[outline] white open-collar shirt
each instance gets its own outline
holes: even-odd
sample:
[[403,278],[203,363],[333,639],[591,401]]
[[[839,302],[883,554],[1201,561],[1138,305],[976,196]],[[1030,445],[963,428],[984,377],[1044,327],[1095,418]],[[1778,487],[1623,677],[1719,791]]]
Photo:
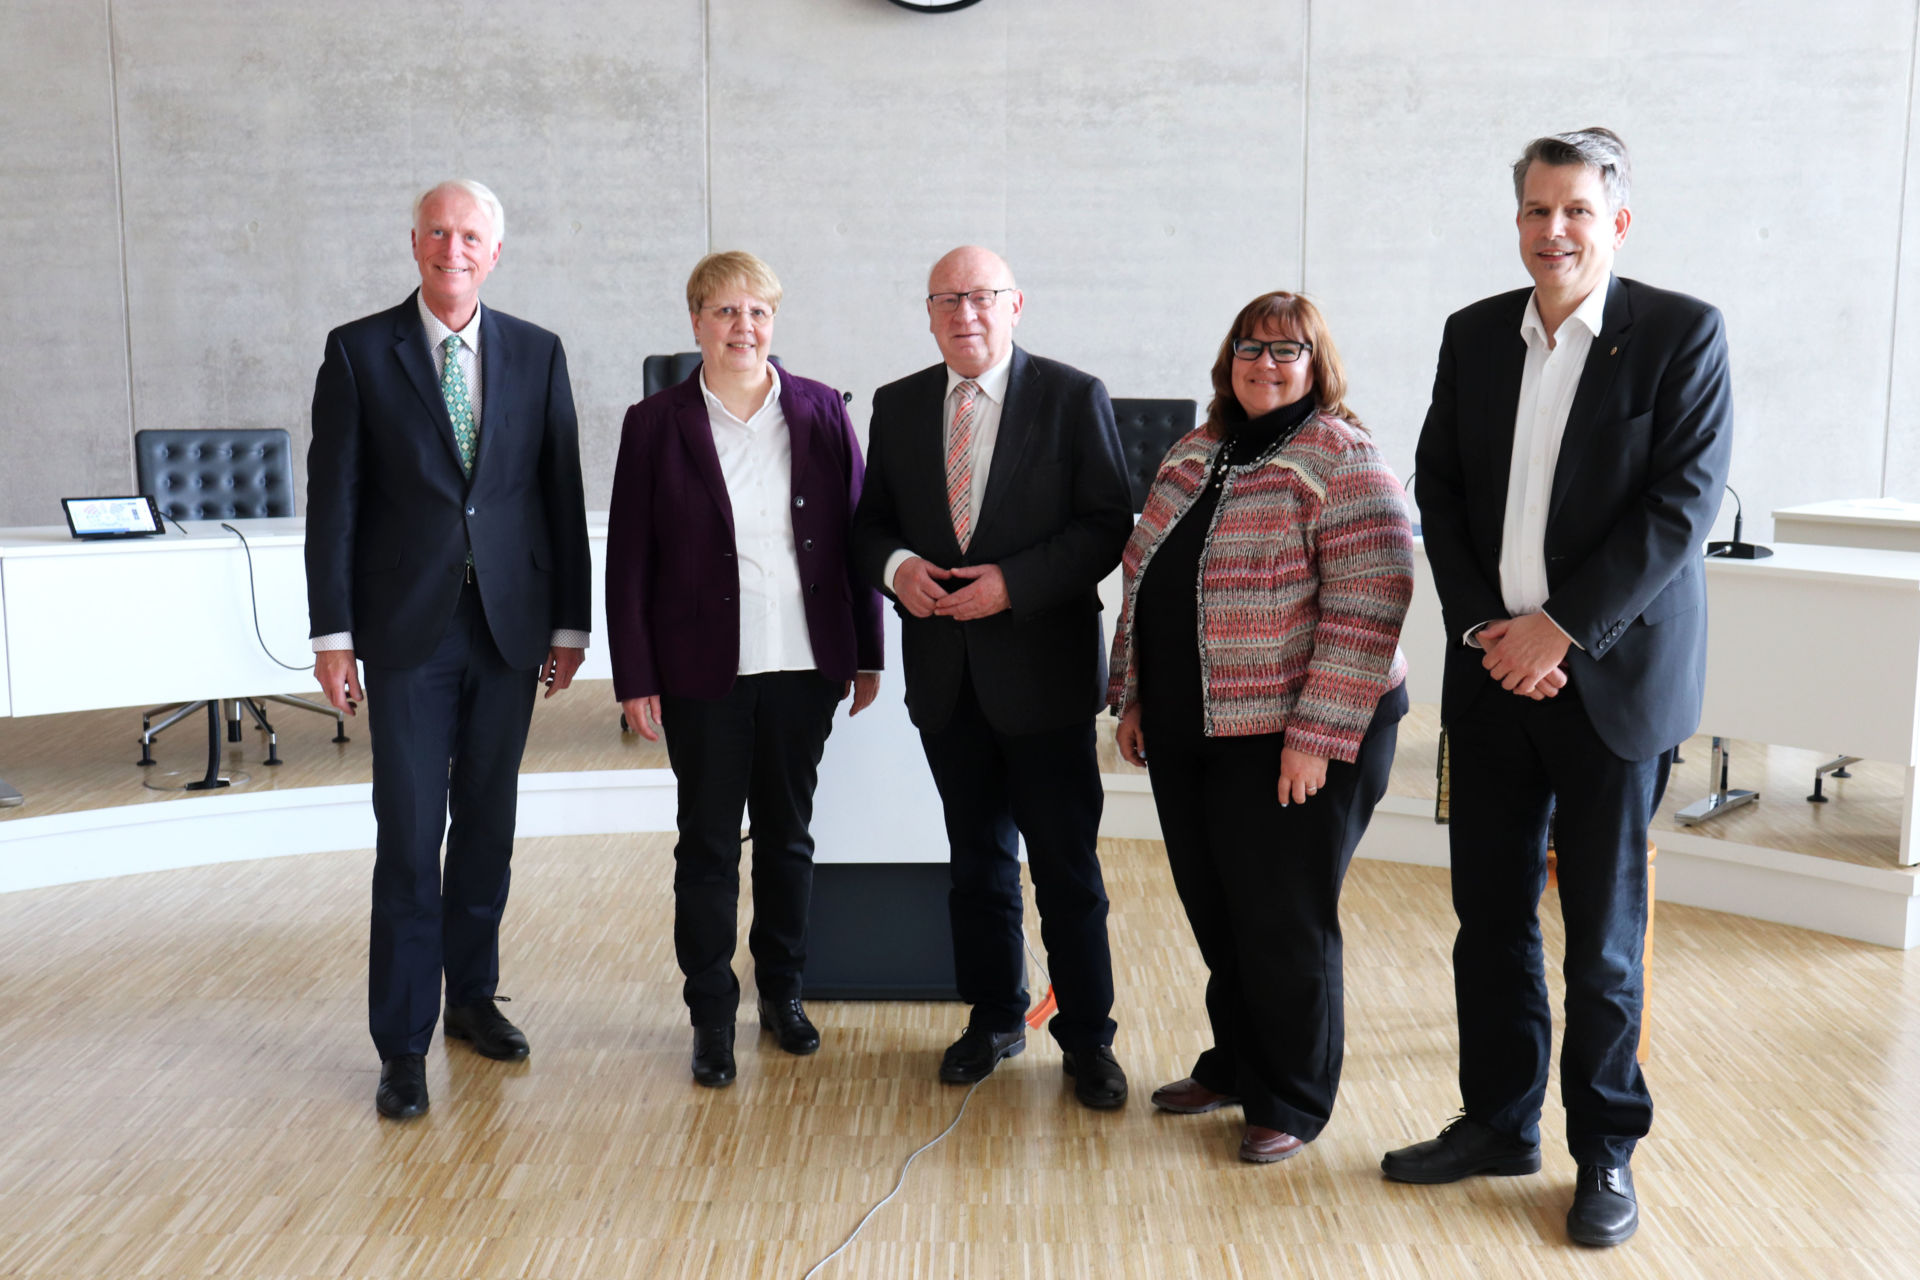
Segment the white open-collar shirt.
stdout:
[[772,384],[762,404],[744,420],[733,415],[708,385],[702,369],[699,381],[733,516],[740,613],[739,675],[815,668],[791,517],[792,449],[789,426],[780,403],[781,375],[769,364]]
[[1557,463],[1572,404],[1594,340],[1601,328],[1611,277],[1597,285],[1555,332],[1551,346],[1537,304],[1537,293],[1529,298],[1519,329],[1527,350],[1517,405],[1499,567],[1502,601],[1512,617],[1541,612],[1550,594],[1544,548],[1544,537]]

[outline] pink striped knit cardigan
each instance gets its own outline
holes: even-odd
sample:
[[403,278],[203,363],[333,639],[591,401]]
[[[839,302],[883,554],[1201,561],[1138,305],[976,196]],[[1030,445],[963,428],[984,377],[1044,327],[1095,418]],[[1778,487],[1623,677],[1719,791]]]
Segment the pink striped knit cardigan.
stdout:
[[[1352,763],[1380,696],[1405,680],[1406,663],[1396,644],[1412,591],[1412,542],[1404,492],[1362,429],[1323,412],[1308,420],[1285,446],[1230,471],[1215,513],[1198,582],[1206,735],[1232,737],[1285,731],[1287,746],[1313,755]],[[1175,443],[1162,463],[1122,559],[1126,594],[1111,653],[1109,703],[1121,715],[1138,695],[1133,619],[1138,582],[1162,539],[1202,492],[1221,444],[1198,429]]]

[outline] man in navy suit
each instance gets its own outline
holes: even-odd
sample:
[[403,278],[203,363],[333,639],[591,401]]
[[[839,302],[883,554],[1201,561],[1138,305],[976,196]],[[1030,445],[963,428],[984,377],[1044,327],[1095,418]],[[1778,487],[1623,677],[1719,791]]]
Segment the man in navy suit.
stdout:
[[[476,182],[442,182],[416,200],[412,244],[422,286],[401,305],[333,330],[316,383],[308,474],[306,562],[317,679],[336,708],[369,707],[377,829],[369,965],[370,1029],[383,1064],[375,1102],[381,1114],[398,1120],[422,1114],[429,1105],[424,1066],[445,985],[445,1032],[497,1060],[526,1058],[527,1038],[496,1009],[499,925],[508,890],[519,772],[536,687],[566,689],[583,656],[590,624],[590,571],[575,414],[563,350],[556,335],[479,304],[480,286],[499,258],[505,218],[494,193]],[[355,672],[364,663],[366,695]]]
[[1131,498],[1112,408],[1101,381],[1060,363],[1029,355],[1011,341],[1024,301],[1006,262],[986,249],[965,246],[944,256],[932,270],[926,306],[943,362],[875,391],[866,480],[854,520],[852,550],[857,573],[892,596],[901,615],[906,699],[942,799],[951,857],[950,917],[959,994],[972,1008],[967,1030],[946,1052],[939,1074],[948,1083],[972,1083],[1023,1047],[1027,1004],[1018,841],[1024,835],[1059,1012],[1051,1027],[1080,1102],[1099,1109],[1123,1104],[1128,1084],[1111,1048],[1113,986],[1106,924],[1108,905],[1095,845],[1104,796],[1094,750],[1093,718],[1104,703],[1105,657],[1096,584],[1115,567],[1131,525]]
[[1551,818],[1566,934],[1566,1022],[1561,1071],[1569,1146],[1579,1169],[1567,1230],[1580,1244],[1615,1245],[1634,1233],[1639,1215],[1628,1161],[1651,1122],[1652,1102],[1636,1058],[1643,1004],[1642,954],[1647,915],[1647,827],[1664,791],[1672,749],[1696,730],[1702,702],[1707,620],[1701,549],[1727,480],[1733,414],[1722,316],[1705,302],[1612,275],[1613,258],[1631,223],[1627,150],[1611,131],[1595,128],[1534,140],[1514,167],[1519,248],[1535,287],[1482,300],[1449,318],[1416,461],[1423,534],[1449,637],[1441,709],[1450,740],[1452,893],[1460,924],[1454,951],[1463,1114],[1437,1138],[1386,1154],[1382,1170],[1392,1179],[1421,1183],[1536,1171],[1552,1027],[1537,914]]

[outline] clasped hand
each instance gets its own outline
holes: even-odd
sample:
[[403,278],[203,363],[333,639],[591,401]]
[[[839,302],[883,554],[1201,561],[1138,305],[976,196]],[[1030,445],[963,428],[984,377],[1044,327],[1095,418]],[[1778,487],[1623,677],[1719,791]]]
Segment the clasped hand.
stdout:
[[1562,665],[1572,641],[1544,612],[1491,622],[1479,630],[1477,637],[1484,651],[1482,662],[1490,677],[1510,692],[1536,700],[1555,697],[1568,678]]
[[[997,565],[963,566],[945,570],[919,557],[910,557],[896,570],[893,583],[894,595],[913,617],[920,618],[939,616],[965,621],[986,617],[1011,608],[1002,572]],[[961,580],[967,585],[947,589],[940,583]]]

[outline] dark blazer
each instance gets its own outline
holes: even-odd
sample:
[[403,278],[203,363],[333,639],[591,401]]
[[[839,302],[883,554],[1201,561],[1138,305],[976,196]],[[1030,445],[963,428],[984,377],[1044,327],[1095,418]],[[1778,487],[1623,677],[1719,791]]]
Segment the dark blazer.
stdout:
[[854,520],[853,555],[861,578],[891,592],[883,578],[886,560],[902,547],[940,567],[997,564],[1003,573],[1012,608],[968,623],[945,618],[916,619],[900,608],[906,698],[913,723],[927,731],[944,727],[954,706],[963,673],[969,673],[987,721],[1002,733],[1027,733],[1067,726],[1093,715],[1105,703],[1105,658],[1097,585],[1115,566],[1132,524],[1131,495],[1111,403],[1100,380],[1056,361],[1031,356],[1016,346],[988,479],[968,550],[962,554],[952,527],[945,482],[944,413],[948,372],[942,363],[878,389],[874,396],[867,485]]
[[[616,697],[621,700],[660,694],[706,699],[722,698],[734,684],[739,664],[739,578],[732,510],[696,368],[690,377],[630,407],[625,418],[611,501],[605,599]],[[809,635],[817,668],[826,679],[842,683],[858,671],[882,668],[883,646],[879,596],[852,576],[846,536],[865,473],[861,453],[839,391],[780,370],[781,404],[792,444],[791,515]]]
[[[1719,507],[1729,468],[1733,414],[1723,322],[1718,310],[1696,299],[1616,277],[1609,287],[1603,320],[1580,379],[1555,468],[1544,547],[1551,595],[1544,609],[1576,641],[1567,658],[1569,677],[1601,741],[1623,760],[1645,760],[1681,742],[1697,729],[1703,694],[1707,619],[1701,546]],[[1518,397],[1526,350],[1519,328],[1531,290],[1523,289],[1481,301],[1451,316],[1446,325],[1430,409],[1417,447],[1415,493],[1448,635],[1442,712],[1448,719],[1497,688],[1461,635],[1479,623],[1508,616],[1500,592],[1499,564]]]
[[544,659],[554,630],[589,630],[591,623],[591,574],[574,407],[562,345],[556,335],[503,313],[482,308],[479,352],[482,382],[478,450],[470,483],[463,471],[416,302],[411,296],[402,305],[339,327],[329,335],[313,401],[305,548],[312,635],[352,631],[356,656],[374,666],[405,668],[426,661],[441,638],[461,590],[469,549],[490,633],[509,666],[535,668]]

